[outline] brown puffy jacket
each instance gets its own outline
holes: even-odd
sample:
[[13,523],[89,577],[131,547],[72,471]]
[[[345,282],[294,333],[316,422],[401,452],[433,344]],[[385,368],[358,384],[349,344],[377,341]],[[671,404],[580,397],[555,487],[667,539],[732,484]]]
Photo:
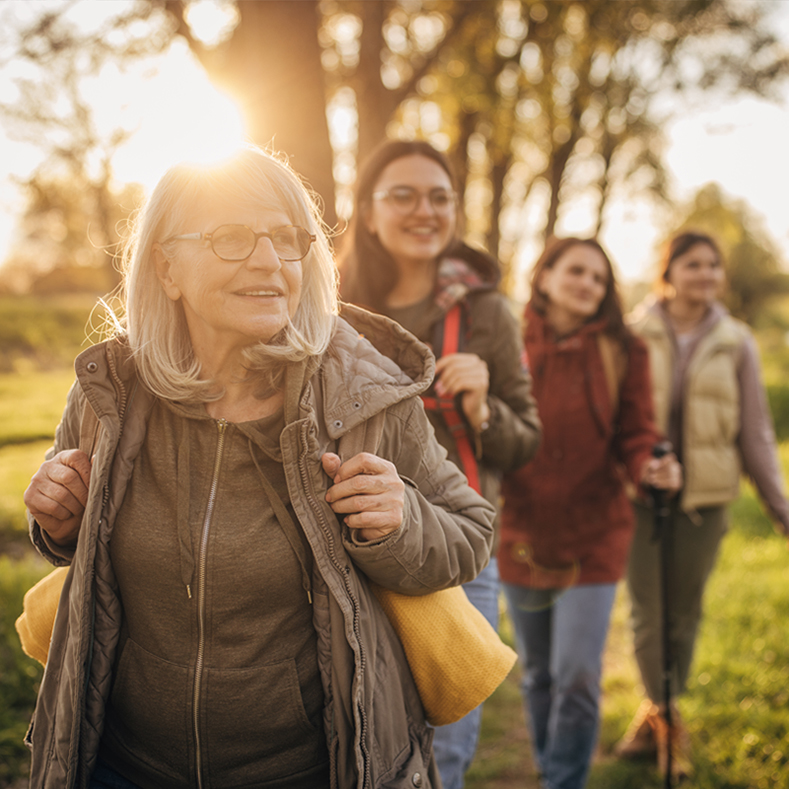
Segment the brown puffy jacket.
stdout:
[[[432,730],[428,726],[399,641],[368,586],[367,579],[405,594],[424,594],[471,580],[487,564],[492,540],[493,508],[467,486],[434,437],[418,396],[431,381],[435,364],[427,348],[390,321],[351,307],[336,324],[332,343],[301,395],[298,418],[285,428],[280,441],[291,502],[314,556],[314,623],[318,637],[318,658],[326,702],[324,722],[331,761],[332,785],[341,789],[385,789],[440,786],[431,753]],[[110,692],[122,612],[108,550],[112,529],[143,440],[153,398],[139,381],[123,339],[88,348],[76,361],[77,378],[48,456],[79,445],[80,421],[86,397],[103,426],[94,456],[89,497],[75,553],[59,552],[33,520],[30,533],[38,549],[55,564],[71,564],[55,623],[49,658],[27,740],[32,749],[31,788],[82,789],[88,785],[102,734],[105,704]],[[387,413],[378,454],[393,462],[406,483],[405,525],[386,540],[373,544],[355,544],[324,499],[329,481],[320,467],[320,455],[336,449],[343,436],[383,409]]]

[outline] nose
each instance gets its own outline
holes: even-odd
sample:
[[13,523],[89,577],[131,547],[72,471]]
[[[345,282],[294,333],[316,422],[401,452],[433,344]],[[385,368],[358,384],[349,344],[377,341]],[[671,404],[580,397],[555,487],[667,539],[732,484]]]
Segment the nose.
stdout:
[[249,258],[244,262],[248,268],[274,270],[278,270],[283,265],[273,246],[272,240],[262,235],[257,241],[255,248]]
[[436,214],[437,212],[430,199],[430,195],[426,193],[420,193],[417,198],[417,203],[413,211],[413,214],[429,215],[431,216]]

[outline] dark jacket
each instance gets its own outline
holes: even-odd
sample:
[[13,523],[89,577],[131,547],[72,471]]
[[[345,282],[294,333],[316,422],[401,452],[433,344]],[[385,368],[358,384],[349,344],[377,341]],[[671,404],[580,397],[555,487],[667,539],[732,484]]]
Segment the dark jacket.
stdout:
[[[318,637],[318,658],[325,698],[324,724],[331,761],[332,785],[339,789],[431,786],[435,772],[431,752],[431,735],[399,641],[368,586],[367,579],[407,594],[423,594],[470,580],[487,564],[492,538],[493,508],[467,486],[435,441],[418,397],[432,379],[433,363],[429,351],[391,322],[353,309],[348,314],[355,326],[337,318],[333,341],[303,391],[296,420],[289,423],[280,437],[284,468],[292,505],[313,554],[313,621]],[[142,443],[153,398],[136,378],[134,364],[122,339],[89,348],[76,361],[77,378],[50,454],[78,446],[81,415],[86,397],[103,426],[94,457],[90,491],[75,554],[59,552],[34,520],[30,526],[34,544],[55,564],[71,563],[55,624],[49,658],[28,737],[32,750],[31,787],[57,789],[87,786],[102,734],[105,704],[110,692],[122,613],[108,547],[115,519]],[[403,527],[379,542],[358,544],[341,524],[324,499],[329,482],[320,465],[321,454],[336,448],[343,435],[384,409],[387,414],[378,454],[392,461],[407,484]]]
[[504,476],[501,536],[498,557],[502,580],[524,586],[550,586],[551,572],[574,570],[574,583],[612,583],[622,577],[633,532],[633,514],[623,485],[622,470],[636,484],[659,434],[654,423],[647,351],[643,342],[634,336],[628,343],[617,416],[612,415],[612,404],[597,335],[605,329],[605,320],[594,322],[558,342],[540,314],[528,310],[525,342],[543,427],[543,440],[534,460],[519,471]]

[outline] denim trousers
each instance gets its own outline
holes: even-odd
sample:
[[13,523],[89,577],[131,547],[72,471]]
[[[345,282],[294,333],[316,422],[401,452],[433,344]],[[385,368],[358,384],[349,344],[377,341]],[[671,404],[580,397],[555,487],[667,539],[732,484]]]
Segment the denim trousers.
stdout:
[[[434,732],[433,749],[444,789],[461,789],[464,785],[464,777],[475,755],[481,722],[482,704],[457,722],[436,728]],[[498,630],[499,608],[498,598],[499,592],[499,581],[496,558],[473,580],[463,585],[468,598],[494,628]]]
[[503,587],[516,638],[516,644],[523,669],[522,690],[527,720],[530,724],[533,747],[546,789],[583,789],[598,736],[600,683],[603,652],[617,584],[580,585],[566,590],[540,590],[504,583]]

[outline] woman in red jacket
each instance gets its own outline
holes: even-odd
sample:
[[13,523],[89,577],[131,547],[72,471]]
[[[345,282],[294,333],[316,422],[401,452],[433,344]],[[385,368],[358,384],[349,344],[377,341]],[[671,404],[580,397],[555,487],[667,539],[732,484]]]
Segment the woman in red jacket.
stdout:
[[660,460],[651,458],[652,448],[661,438],[654,424],[646,346],[625,328],[610,259],[596,240],[569,238],[551,241],[533,270],[531,299],[526,310],[525,343],[543,427],[543,439],[534,461],[504,477],[501,541],[497,558],[524,671],[523,694],[535,752],[546,788],[579,789],[584,785],[597,735],[599,686],[602,654],[617,583],[623,574],[633,530],[633,513],[625,491],[623,475],[636,484],[675,490],[680,487],[680,469],[672,454]]

